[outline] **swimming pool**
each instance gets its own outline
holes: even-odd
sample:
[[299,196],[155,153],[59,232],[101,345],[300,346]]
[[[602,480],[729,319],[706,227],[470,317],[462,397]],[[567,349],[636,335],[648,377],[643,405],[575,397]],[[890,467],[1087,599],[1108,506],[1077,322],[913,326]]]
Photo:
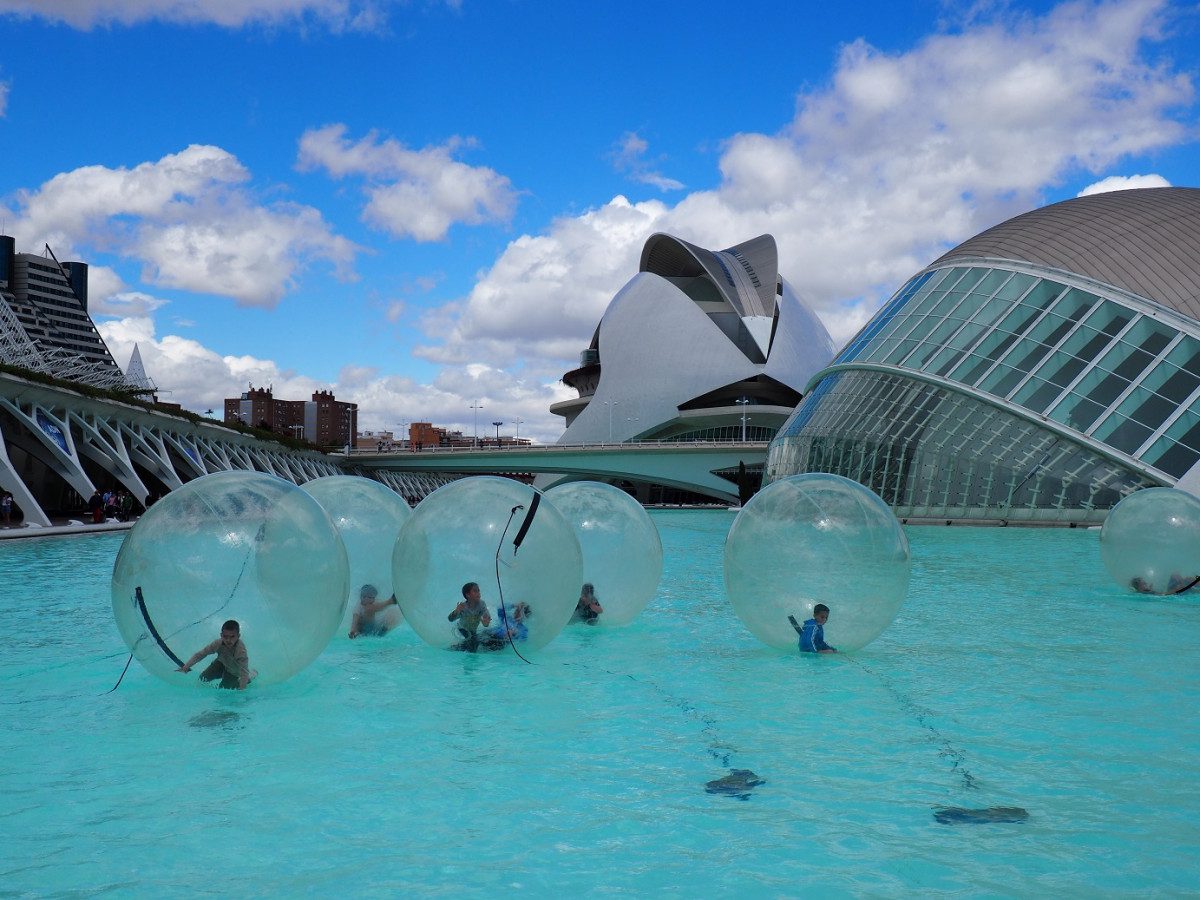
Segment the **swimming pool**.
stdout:
[[[720,550],[733,516],[725,511],[655,511],[667,572],[658,596],[635,623],[622,631],[573,627],[527,666],[510,654],[475,656],[428,649],[407,629],[374,642],[337,637],[313,665],[285,684],[244,693],[172,689],[134,665],[111,695],[127,656],[112,620],[107,586],[121,534],[11,541],[0,547],[0,607],[9,643],[0,660],[0,896],[259,894],[484,894],[489,892],[773,896],[803,893],[1168,894],[1199,890],[1200,802],[1200,599],[1139,597],[1119,590],[1103,571],[1094,530],[909,528],[915,571],[908,602],[884,636],[853,657],[803,658],[766,649],[750,636],[724,601]],[[1025,823],[940,825],[931,812],[938,806],[1026,808]],[[732,768],[751,769],[764,780],[744,801],[703,789]]]

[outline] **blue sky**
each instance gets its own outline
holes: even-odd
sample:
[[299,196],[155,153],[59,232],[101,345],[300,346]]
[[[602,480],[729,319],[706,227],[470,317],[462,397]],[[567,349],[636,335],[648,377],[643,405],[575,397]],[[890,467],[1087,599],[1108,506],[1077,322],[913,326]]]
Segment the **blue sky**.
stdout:
[[0,228],[31,252],[48,242],[60,257],[91,263],[91,310],[120,364],[138,343],[147,369],[168,398],[200,412],[254,383],[295,399],[324,388],[359,404],[361,428],[392,428],[415,419],[472,429],[472,402],[522,435],[552,442],[563,430],[547,406],[570,395],[558,377],[574,365],[613,293],[636,272],[639,250],[649,234],[662,230],[715,249],[770,231],[779,242],[781,270],[841,343],[903,280],[948,248],[1015,213],[1101,187],[1200,185],[1195,79],[1200,51],[1200,9],[1159,2],[958,5],[927,2],[836,4],[373,0],[0,0]]

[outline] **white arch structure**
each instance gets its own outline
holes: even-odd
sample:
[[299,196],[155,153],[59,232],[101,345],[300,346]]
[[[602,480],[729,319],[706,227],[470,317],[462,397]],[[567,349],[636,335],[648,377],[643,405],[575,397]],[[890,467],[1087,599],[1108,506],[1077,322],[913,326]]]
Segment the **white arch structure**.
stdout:
[[317,451],[298,451],[209,423],[195,423],[185,418],[0,374],[0,488],[10,491],[26,522],[44,526],[52,524],[45,508],[54,491],[68,488],[87,499],[98,486],[89,473],[103,472],[143,504],[150,494],[173,490],[189,480],[213,472],[237,469],[265,472],[299,484],[318,477],[343,473],[340,466]]

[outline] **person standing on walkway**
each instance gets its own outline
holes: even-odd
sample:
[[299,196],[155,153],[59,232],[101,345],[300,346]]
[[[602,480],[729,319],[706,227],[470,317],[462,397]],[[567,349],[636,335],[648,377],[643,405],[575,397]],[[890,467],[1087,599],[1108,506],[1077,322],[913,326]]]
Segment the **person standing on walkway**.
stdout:
[[100,491],[96,488],[88,502],[88,508],[91,513],[93,524],[100,524],[104,522],[105,512],[105,503]]

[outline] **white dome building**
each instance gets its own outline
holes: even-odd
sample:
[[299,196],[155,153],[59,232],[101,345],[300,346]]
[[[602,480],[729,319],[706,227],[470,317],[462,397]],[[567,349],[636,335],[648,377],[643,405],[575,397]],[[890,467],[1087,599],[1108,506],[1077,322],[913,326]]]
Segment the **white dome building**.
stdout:
[[1017,216],[964,242],[914,275],[811,383],[809,395],[772,443],[767,462],[768,481],[803,472],[836,472],[872,488],[906,521],[1081,524],[1099,523],[1123,497],[1146,486],[1175,486],[1200,492],[1200,189],[1175,187],[1111,192],[1071,199]]
[[582,366],[563,375],[563,381],[579,391],[579,397],[552,405],[551,411],[566,418],[567,427],[560,445],[640,441],[742,441],[768,441],[800,402],[804,384],[832,358],[834,348],[827,330],[779,274],[775,238],[766,234],[722,251],[710,251],[666,234],[653,234],[643,248],[639,271],[613,298],[580,362]]

